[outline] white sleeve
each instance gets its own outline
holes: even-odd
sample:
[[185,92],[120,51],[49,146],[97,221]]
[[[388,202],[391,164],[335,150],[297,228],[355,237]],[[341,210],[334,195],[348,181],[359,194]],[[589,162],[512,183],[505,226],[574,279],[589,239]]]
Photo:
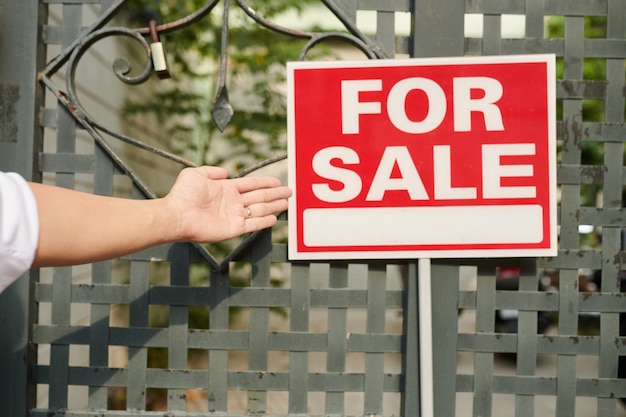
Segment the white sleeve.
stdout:
[[0,293],[14,281],[30,268],[37,248],[39,235],[39,227],[38,212],[35,198],[30,188],[25,180],[17,174],[0,172]]

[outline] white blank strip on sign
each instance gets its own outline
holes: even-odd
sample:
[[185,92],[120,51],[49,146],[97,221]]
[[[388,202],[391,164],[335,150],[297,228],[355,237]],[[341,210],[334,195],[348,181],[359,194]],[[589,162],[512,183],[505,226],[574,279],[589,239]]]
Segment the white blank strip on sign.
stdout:
[[543,241],[543,211],[540,205],[498,205],[492,206],[403,207],[367,208],[340,208],[308,209],[304,211],[304,244],[311,247],[320,246],[371,246],[435,244],[440,245],[534,243]]

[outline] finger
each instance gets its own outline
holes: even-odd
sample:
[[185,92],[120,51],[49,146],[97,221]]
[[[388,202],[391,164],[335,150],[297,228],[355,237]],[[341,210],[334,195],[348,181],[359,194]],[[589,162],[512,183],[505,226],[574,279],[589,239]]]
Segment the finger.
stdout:
[[246,215],[248,219],[253,218],[263,217],[269,215],[274,215],[281,212],[285,211],[288,207],[288,203],[286,199],[282,199],[264,203],[259,203],[250,205],[246,207]]
[[278,218],[274,215],[266,215],[268,216],[256,217],[252,217],[247,220],[244,227],[246,231],[243,233],[248,233],[263,229],[269,228],[276,224]]
[[291,189],[289,187],[281,186],[279,187],[258,189],[242,194],[244,205],[249,206],[253,204],[271,202],[278,200],[284,200],[286,205],[286,199],[290,197],[292,193]]
[[282,183],[277,178],[273,177],[246,177],[242,178],[238,178],[231,180],[236,187],[240,193],[245,193],[256,190],[261,189],[280,187]]

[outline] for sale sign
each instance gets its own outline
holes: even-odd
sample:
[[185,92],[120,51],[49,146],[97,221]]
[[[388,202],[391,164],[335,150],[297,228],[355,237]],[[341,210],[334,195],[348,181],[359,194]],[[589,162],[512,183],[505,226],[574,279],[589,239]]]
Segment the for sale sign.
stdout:
[[474,57],[346,62],[301,62],[288,64],[288,123],[289,183],[294,192],[289,209],[289,259],[409,258],[551,256],[556,254],[556,223],[555,60],[553,54],[500,57]]

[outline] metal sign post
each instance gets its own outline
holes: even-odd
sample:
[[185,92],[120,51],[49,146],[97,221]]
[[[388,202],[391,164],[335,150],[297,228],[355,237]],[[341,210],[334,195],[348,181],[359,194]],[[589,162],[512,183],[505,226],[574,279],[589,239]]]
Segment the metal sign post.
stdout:
[[419,357],[420,369],[420,395],[421,417],[434,417],[434,397],[433,384],[434,386],[433,363],[432,336],[432,301],[431,278],[431,263],[430,259],[420,259],[418,262],[418,277],[419,311],[418,315],[419,321],[420,359]]

